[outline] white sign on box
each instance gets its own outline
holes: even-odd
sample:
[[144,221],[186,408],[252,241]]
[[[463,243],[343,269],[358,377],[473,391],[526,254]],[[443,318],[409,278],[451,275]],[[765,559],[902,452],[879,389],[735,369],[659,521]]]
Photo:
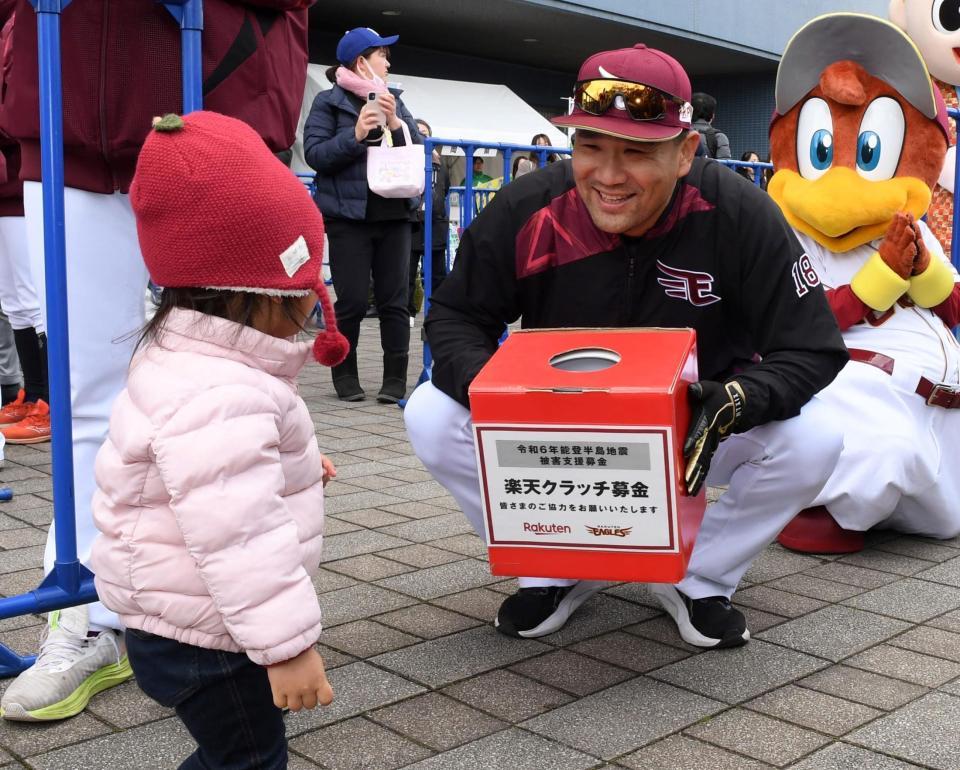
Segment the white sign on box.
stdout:
[[492,546],[559,547],[578,550],[607,550],[674,553],[678,551],[676,512],[673,497],[673,449],[669,431],[664,428],[535,425],[531,426],[506,426],[476,425],[475,430],[488,542]]

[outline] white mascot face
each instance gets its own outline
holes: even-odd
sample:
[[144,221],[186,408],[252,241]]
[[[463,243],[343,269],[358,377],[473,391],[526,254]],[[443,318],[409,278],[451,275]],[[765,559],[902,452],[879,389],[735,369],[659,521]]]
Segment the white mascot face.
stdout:
[[954,85],[960,85],[960,0],[890,0],[889,11],[890,19],[904,30],[919,48],[932,75],[943,82]]

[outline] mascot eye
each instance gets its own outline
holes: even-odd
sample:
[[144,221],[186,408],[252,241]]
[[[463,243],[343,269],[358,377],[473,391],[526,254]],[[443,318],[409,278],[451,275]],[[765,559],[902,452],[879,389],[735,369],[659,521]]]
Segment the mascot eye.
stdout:
[[858,174],[869,181],[882,181],[893,177],[899,163],[905,132],[905,120],[902,108],[896,100],[888,97],[880,97],[872,102],[865,112],[861,122],[857,145],[856,161]]
[[810,180],[815,180],[824,174],[833,164],[834,150],[833,124],[829,107],[823,99],[813,97],[802,106],[798,119],[797,134],[797,149],[798,169],[801,176]]
[[960,29],[960,0],[935,0],[932,7],[932,19],[934,27],[941,32],[946,33],[952,33]]

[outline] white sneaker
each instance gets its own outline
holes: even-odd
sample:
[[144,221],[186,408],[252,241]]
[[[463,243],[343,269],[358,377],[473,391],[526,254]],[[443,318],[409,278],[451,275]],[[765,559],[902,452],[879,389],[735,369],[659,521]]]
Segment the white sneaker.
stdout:
[[409,324],[410,328],[414,328],[415,326],[415,317],[413,316],[409,316]]
[[41,641],[39,656],[34,665],[20,674],[8,687],[0,703],[0,716],[8,720],[25,721],[44,721],[64,719],[82,712],[93,695],[123,682],[132,677],[132,670],[125,654],[121,654],[118,642],[120,633],[112,630],[103,631],[94,636],[88,636],[87,607],[81,606],[55,611],[48,616],[48,624]]

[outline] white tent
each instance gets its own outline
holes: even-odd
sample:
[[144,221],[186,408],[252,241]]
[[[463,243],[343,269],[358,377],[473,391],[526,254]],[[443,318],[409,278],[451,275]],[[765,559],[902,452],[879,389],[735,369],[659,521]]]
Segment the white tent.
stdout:
[[[414,117],[423,119],[432,126],[434,136],[442,139],[493,142],[528,145],[535,134],[547,134],[554,146],[568,147],[567,136],[504,85],[475,83],[409,76],[391,73],[389,83],[403,89],[402,100]],[[325,77],[326,65],[310,64],[292,164],[297,173],[313,173],[303,158],[302,133],[304,123],[317,93],[332,87]]]

